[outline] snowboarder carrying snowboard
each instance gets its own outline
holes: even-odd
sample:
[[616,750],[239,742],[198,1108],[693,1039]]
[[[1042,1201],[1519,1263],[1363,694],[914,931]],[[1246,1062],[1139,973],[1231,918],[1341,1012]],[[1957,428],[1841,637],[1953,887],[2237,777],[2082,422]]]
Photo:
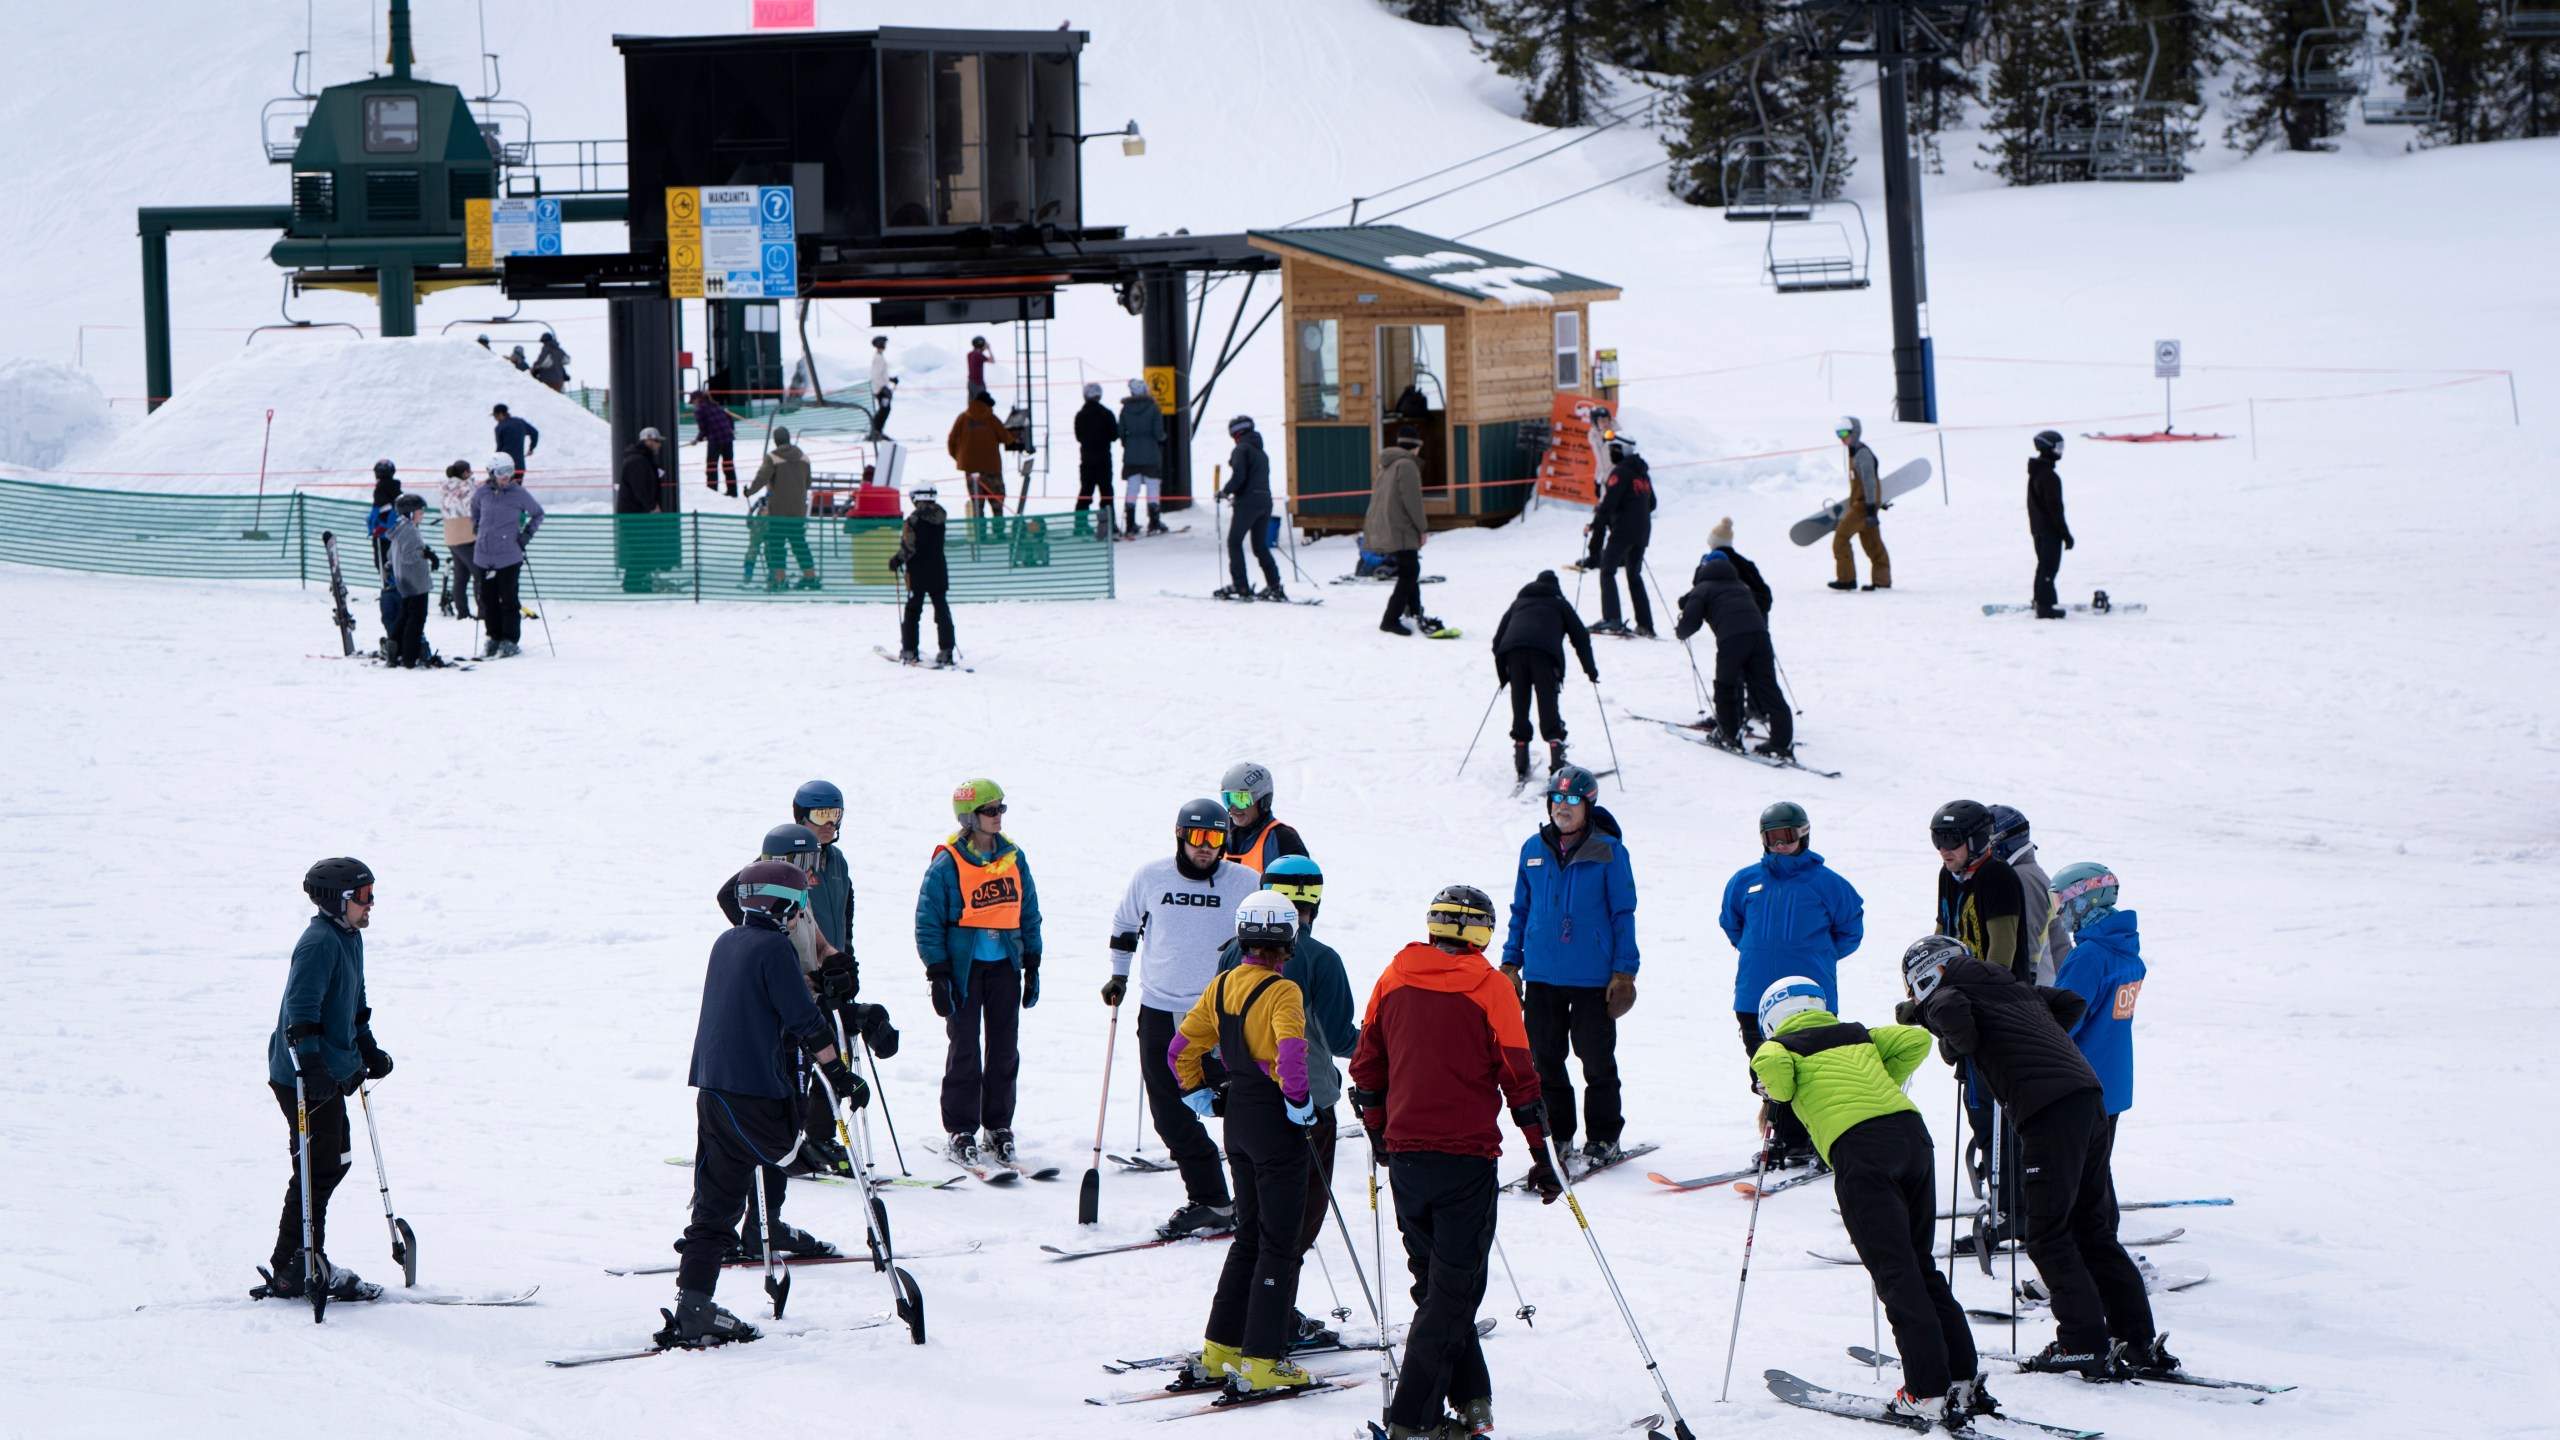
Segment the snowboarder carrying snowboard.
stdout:
[[1400,426],[1394,442],[1379,457],[1376,481],[1365,511],[1360,546],[1366,551],[1386,557],[1396,571],[1380,630],[1403,637],[1413,632],[1402,622],[1410,614],[1429,632],[1441,628],[1438,622],[1422,614],[1419,550],[1427,544],[1428,530],[1419,457],[1421,439],[1415,426]]
[[929,599],[934,611],[938,650],[933,664],[945,668],[955,663],[956,638],[948,600],[949,576],[945,547],[947,514],[939,504],[935,486],[919,485],[910,492],[911,507],[890,567],[902,575],[908,592],[901,619],[899,660],[908,664],[920,664],[920,630],[923,608]]
[[979,1131],[983,1127],[985,1153],[1010,1168],[1018,1158],[1012,1127],[1020,1062],[1020,1011],[1036,1006],[1040,994],[1041,922],[1036,886],[1022,850],[1000,832],[1007,807],[1002,788],[989,778],[964,781],[952,794],[952,809],[960,829],[934,850],[920,887],[913,926],[936,1014],[946,1020],[949,1044],[941,1090],[941,1114],[948,1158],[970,1170],[982,1164]]
[[1548,745],[1550,774],[1565,764],[1567,732],[1560,710],[1558,691],[1565,673],[1565,643],[1569,638],[1595,688],[1599,680],[1587,628],[1563,593],[1553,570],[1542,570],[1518,595],[1495,630],[1492,645],[1497,681],[1510,687],[1515,778],[1524,782],[1529,777],[1530,705],[1535,698],[1539,733]]
[[1127,993],[1129,973],[1145,948],[1136,1031],[1151,1120],[1183,1176],[1187,1200],[1160,1229],[1165,1237],[1223,1234],[1235,1228],[1235,1213],[1219,1163],[1218,1148],[1187,1104],[1169,1057],[1178,1019],[1191,1011],[1216,973],[1218,951],[1233,934],[1235,908],[1259,888],[1259,876],[1250,868],[1223,858],[1229,835],[1229,813],[1218,801],[1202,797],[1185,803],[1176,814],[1173,853],[1138,868],[1114,913],[1110,945],[1113,974],[1100,991],[1105,1005],[1117,1007]]
[[376,898],[374,873],[352,856],[319,860],[307,870],[302,887],[317,909],[294,948],[268,1055],[268,1085],[284,1117],[293,1161],[265,1283],[251,1292],[254,1298],[304,1299],[315,1279],[335,1302],[378,1299],[382,1289],[325,1259],[326,1209],[332,1193],[349,1168],[352,1129],[345,1098],[367,1080],[380,1080],[393,1071],[393,1059],[374,1042],[365,987],[363,938]]
[[[1837,1013],[1837,963],[1858,949],[1863,939],[1863,900],[1857,891],[1810,848],[1810,820],[1802,805],[1783,800],[1765,807],[1758,820],[1763,856],[1734,874],[1725,887],[1720,914],[1721,927],[1738,952],[1733,1007],[1749,1063],[1771,1037],[1758,1012],[1762,998],[1779,982],[1802,977],[1817,985],[1820,1010]],[[1766,1102],[1767,1153],[1757,1161],[1773,1169],[1816,1160],[1817,1149],[1790,1103],[1773,1095]]]
[[1274,782],[1268,768],[1249,760],[1230,766],[1222,777],[1220,797],[1228,812],[1230,830],[1226,857],[1259,873],[1280,856],[1307,854],[1305,842],[1295,828],[1273,816]]
[[1548,1157],[1539,1087],[1515,991],[1484,958],[1496,921],[1491,899],[1473,886],[1451,885],[1437,893],[1426,912],[1428,941],[1400,948],[1371,990],[1350,1071],[1351,1095],[1375,1156],[1384,1156],[1417,1305],[1387,1419],[1388,1440],[1428,1440],[1443,1433],[1445,1402],[1467,1434],[1492,1431],[1491,1381],[1473,1319],[1486,1288],[1497,1217],[1500,1114],[1506,1104],[1533,1157],[1527,1185],[1551,1205],[1564,1189]]
[[2037,454],[2027,462],[2028,477],[2026,503],[2032,541],[2036,556],[2033,590],[2034,615],[2041,619],[2064,619],[2067,613],[2058,603],[2056,580],[2063,552],[2075,546],[2065,515],[2063,492],[2057,466],[2063,454],[2065,439],[2058,431],[2046,430],[2033,437]]
[[1693,586],[1682,598],[1674,635],[1685,643],[1701,628],[1711,628],[1717,643],[1713,689],[1717,744],[1738,750],[1746,712],[1765,716],[1770,735],[1751,748],[1758,754],[1784,759],[1792,757],[1793,713],[1777,680],[1775,656],[1765,614],[1725,554],[1710,550],[1693,573]]
[[1545,1104],[1548,1130],[1568,1165],[1577,1123],[1567,1051],[1581,1057],[1588,1122],[1582,1159],[1592,1169],[1617,1160],[1624,1120],[1615,1048],[1617,1024],[1635,1004],[1639,957],[1635,931],[1637,896],[1630,858],[1615,817],[1597,803],[1598,780],[1585,768],[1568,764],[1550,775],[1544,797],[1548,820],[1520,849],[1501,968],[1520,996],[1529,1048]]
[[1789,1107],[1824,1163],[1832,1168],[1841,1217],[1890,1321],[1906,1379],[1888,1409],[1924,1427],[1961,1426],[1973,1416],[1997,1413],[1997,1404],[1984,1388],[1967,1318],[1929,1257],[1935,1208],[1934,1141],[1903,1087],[1929,1054],[1930,1033],[1904,1024],[1869,1028],[1842,1021],[1831,1011],[1828,983],[1802,975],[1777,978],[1757,1001],[1756,1024],[1769,1038],[1752,1054],[1752,1070],[1776,1109]]
[[[1611,634],[1653,638],[1654,631],[1643,561],[1656,500],[1647,465],[1633,438],[1622,433],[1611,437],[1610,447],[1613,463],[1591,523],[1607,536],[1601,552],[1601,591],[1603,618],[1594,629]],[[1617,577],[1621,568],[1628,570],[1635,626],[1631,632],[1621,613]]]
[[1880,533],[1880,514],[1891,506],[1880,493],[1878,457],[1862,440],[1862,422],[1855,416],[1843,417],[1834,433],[1846,450],[1849,487],[1848,501],[1832,535],[1836,577],[1828,587],[1845,592],[1860,588],[1850,544],[1852,535],[1856,535],[1868,558],[1872,578],[1866,590],[1891,589],[1890,559]]
[[2076,1373],[2092,1381],[2171,1372],[2178,1364],[2157,1335],[2141,1272],[2117,1240],[2118,1209],[2111,1173],[2112,1127],[2107,1125],[2100,1079],[2066,1032],[2086,1008],[2078,993],[2033,984],[1981,960],[1958,940],[1935,934],[1915,942],[1903,956],[1911,1017],[1938,1037],[1947,1062],[1963,1064],[1996,1098],[2020,1136],[2017,1168],[2024,1173],[2025,1247],[2050,1298],[2058,1336],[2022,1366],[2028,1370]]
[[735,894],[743,919],[714,942],[709,955],[688,1082],[698,1090],[693,1202],[680,1249],[676,1304],[654,1339],[662,1347],[699,1347],[758,1338],[759,1332],[713,1301],[720,1268],[734,1258],[762,1257],[768,1233],[774,1254],[833,1255],[835,1249],[779,1220],[788,1179],[783,1169],[802,1136],[792,1048],[808,1052],[837,1095],[858,1108],[869,1103],[868,1087],[848,1069],[832,1043],[831,1028],[811,999],[788,928],[809,902],[807,872],[785,861],[759,861],[741,870]]
[[[1214,977],[1182,1021],[1166,1052],[1186,1105],[1200,1120],[1223,1114],[1226,1157],[1234,1177],[1235,1231],[1213,1298],[1194,1378],[1246,1394],[1308,1386],[1310,1374],[1286,1358],[1297,1337],[1295,1301],[1302,1250],[1298,1242],[1307,1194],[1307,1128],[1314,1122],[1302,993],[1282,972],[1294,946],[1299,920],[1293,902],[1272,891],[1260,889],[1235,910],[1234,937],[1242,963]],[[1224,1072],[1214,1083],[1203,1062],[1214,1048]]]

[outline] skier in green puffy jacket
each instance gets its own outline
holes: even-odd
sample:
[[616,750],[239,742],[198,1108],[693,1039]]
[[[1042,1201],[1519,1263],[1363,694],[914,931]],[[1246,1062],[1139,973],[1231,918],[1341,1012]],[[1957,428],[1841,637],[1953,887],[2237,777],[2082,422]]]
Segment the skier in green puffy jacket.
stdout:
[[1929,1262],[1934,1209],[1934,1143],[1917,1109],[1900,1088],[1929,1055],[1932,1038],[1927,1030],[1898,1024],[1874,1028],[1840,1020],[1825,1009],[1824,988],[1810,977],[1790,976],[1770,984],[1758,1003],[1762,1032],[1770,1037],[1754,1054],[1751,1067],[1769,1099],[1790,1105],[1835,1176],[1839,1209],[1853,1244],[1873,1280],[1903,1359],[1905,1382],[1889,1405],[1896,1414],[1933,1427],[1996,1411],[1996,1404],[1983,1388],[1969,1326],[1944,1277]]

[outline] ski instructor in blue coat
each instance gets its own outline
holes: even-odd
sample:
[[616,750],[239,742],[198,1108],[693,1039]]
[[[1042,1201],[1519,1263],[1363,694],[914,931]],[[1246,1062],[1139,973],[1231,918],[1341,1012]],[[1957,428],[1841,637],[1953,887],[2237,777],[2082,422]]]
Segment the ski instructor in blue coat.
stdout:
[[1597,804],[1598,778],[1583,767],[1567,764],[1550,775],[1544,798],[1550,820],[1522,846],[1501,965],[1521,995],[1529,1048],[1546,1102],[1548,1131],[1560,1157],[1568,1155],[1576,1127],[1574,1094],[1565,1063],[1568,1048],[1583,1061],[1587,1129],[1579,1174],[1617,1160],[1624,1123],[1615,1051],[1616,1022],[1633,1007],[1639,958],[1635,932],[1636,889],[1628,854],[1615,818]]
[[[1728,880],[1719,921],[1738,954],[1734,1008],[1747,1059],[1767,1040],[1757,1016],[1765,990],[1780,979],[1801,976],[1819,983],[1826,1012],[1839,1014],[1836,963],[1857,950],[1863,940],[1863,901],[1857,891],[1811,850],[1809,816],[1795,801],[1779,801],[1765,808],[1759,822],[1764,855]],[[1772,1169],[1817,1159],[1814,1142],[1788,1103],[1766,1101],[1769,1142],[1764,1162]]]

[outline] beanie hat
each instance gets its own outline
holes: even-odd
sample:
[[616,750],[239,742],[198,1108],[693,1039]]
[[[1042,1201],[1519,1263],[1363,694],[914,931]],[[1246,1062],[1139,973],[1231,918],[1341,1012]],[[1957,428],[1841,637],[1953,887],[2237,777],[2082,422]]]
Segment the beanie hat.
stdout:
[[1727,548],[1733,543],[1733,527],[1730,517],[1723,517],[1710,531],[1711,548]]

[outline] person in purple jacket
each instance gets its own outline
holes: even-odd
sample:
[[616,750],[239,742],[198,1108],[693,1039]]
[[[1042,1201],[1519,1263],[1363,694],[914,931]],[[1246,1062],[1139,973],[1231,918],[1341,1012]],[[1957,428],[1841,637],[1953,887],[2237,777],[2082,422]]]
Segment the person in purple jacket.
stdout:
[[697,389],[692,398],[697,433],[705,447],[705,486],[717,493],[721,488],[721,478],[725,471],[727,496],[736,497],[739,492],[734,450],[734,417],[704,389]]
[[527,546],[544,521],[545,510],[522,484],[514,461],[502,452],[491,457],[486,470],[487,479],[473,491],[471,507],[475,536],[474,563],[483,571],[482,596],[487,642],[482,658],[518,655],[523,613],[519,598],[519,580]]

